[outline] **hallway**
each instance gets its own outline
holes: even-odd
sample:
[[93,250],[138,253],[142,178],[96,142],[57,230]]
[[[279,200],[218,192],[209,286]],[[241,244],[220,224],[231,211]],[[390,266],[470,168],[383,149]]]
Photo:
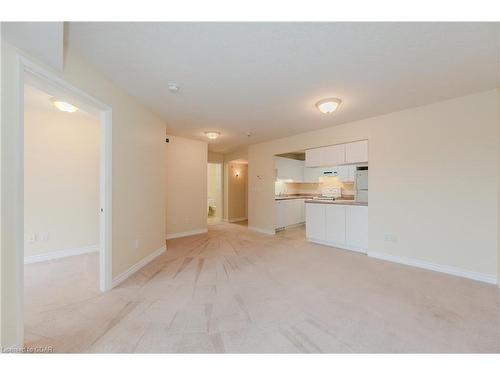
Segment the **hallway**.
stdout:
[[[27,278],[37,273],[46,274],[47,282],[43,284],[27,284],[26,301],[37,313],[26,317],[26,345],[37,346],[53,345],[55,352],[283,352],[499,352],[499,329],[498,290],[495,286],[442,274],[381,261],[351,252],[305,242],[303,227],[284,231],[275,236],[257,234],[240,225],[223,223],[210,226],[208,234],[169,240],[167,252],[110,292],[81,294],[82,289],[95,267],[72,273],[77,258],[86,256],[88,265],[97,261],[97,255],[87,255],[26,266]],[[57,267],[74,274],[71,284],[58,282]]]

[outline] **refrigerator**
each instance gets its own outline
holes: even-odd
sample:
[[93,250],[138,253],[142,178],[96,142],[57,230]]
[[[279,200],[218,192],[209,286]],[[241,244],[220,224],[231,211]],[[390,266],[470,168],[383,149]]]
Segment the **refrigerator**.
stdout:
[[365,170],[358,170],[357,169],[355,178],[356,194],[356,200],[362,202],[368,202],[368,171],[367,169]]

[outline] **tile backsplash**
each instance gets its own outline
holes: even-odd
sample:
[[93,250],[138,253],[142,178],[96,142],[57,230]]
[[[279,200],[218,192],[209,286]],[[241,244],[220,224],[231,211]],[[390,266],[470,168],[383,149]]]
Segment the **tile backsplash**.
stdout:
[[324,187],[338,187],[342,188],[342,195],[354,195],[355,193],[354,182],[343,182],[339,181],[337,177],[320,177],[318,183],[300,183],[280,181],[275,182],[275,195],[292,194],[307,194],[316,195],[321,194],[321,189]]

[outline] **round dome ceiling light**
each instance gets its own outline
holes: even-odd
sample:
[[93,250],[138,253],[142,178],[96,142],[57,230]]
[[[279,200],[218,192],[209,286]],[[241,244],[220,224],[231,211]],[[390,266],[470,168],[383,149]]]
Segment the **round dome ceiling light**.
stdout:
[[173,93],[177,93],[180,89],[179,85],[173,82],[169,82],[171,83],[168,83],[168,90]]
[[335,112],[338,107],[341,103],[341,100],[337,98],[329,98],[318,101],[315,106],[319,109],[319,111],[325,114],[329,114]]
[[78,107],[54,97],[50,99],[50,100],[55,107],[61,111],[71,113],[78,111]]
[[207,136],[208,139],[213,140],[217,139],[220,135],[221,133],[217,131],[207,131],[203,133]]

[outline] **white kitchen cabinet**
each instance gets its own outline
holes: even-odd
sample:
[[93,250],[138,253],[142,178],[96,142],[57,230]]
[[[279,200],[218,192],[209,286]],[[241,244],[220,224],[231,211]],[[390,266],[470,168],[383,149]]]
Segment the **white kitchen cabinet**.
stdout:
[[364,250],[368,249],[368,206],[347,206],[346,215],[346,244],[351,247]]
[[325,240],[328,242],[335,243],[340,245],[345,244],[346,240],[346,210],[349,206],[342,205],[326,204],[325,211]]
[[338,176],[337,174],[337,176],[339,181],[344,182],[354,182],[355,180],[356,166],[354,165],[343,165],[345,166],[341,166],[337,167]]
[[321,165],[326,166],[334,166],[344,164],[345,160],[345,147],[344,143],[339,145],[335,145],[331,146],[323,147],[322,161]]
[[323,160],[324,148],[316,148],[314,149],[310,149],[305,151],[305,166],[308,167],[318,167],[323,165]]
[[325,238],[325,204],[306,203],[306,239],[318,240],[323,241]]
[[345,163],[351,164],[352,163],[359,163],[368,161],[368,143],[367,139],[362,141],[347,143],[345,146]]
[[323,168],[319,167],[310,167],[312,168],[305,167],[304,170],[304,178],[303,182],[309,182],[318,183],[319,181],[319,177],[323,176]]
[[339,204],[317,203],[306,203],[306,238],[311,241],[335,247],[366,253],[368,249],[368,206],[345,205]]
[[291,180],[294,182],[302,182],[304,179],[304,161],[287,158],[281,157],[275,157],[275,168],[278,170],[276,175],[277,179],[286,180]]
[[305,155],[305,166],[308,167],[331,166],[347,164],[361,163],[368,162],[368,141],[366,140],[348,143],[306,150]]
[[300,224],[305,222],[305,199],[285,199],[281,200],[275,200],[276,219],[276,223],[275,228],[285,228],[294,225]]
[[304,204],[304,199],[289,199],[291,200],[286,200],[285,209],[286,214],[285,223],[287,227],[290,226],[299,224],[304,222],[302,219],[302,207]]
[[275,213],[276,217],[275,222],[276,222],[275,226],[276,230],[278,228],[282,228],[286,226],[285,220],[286,218],[285,207],[284,200],[276,200],[275,203]]

